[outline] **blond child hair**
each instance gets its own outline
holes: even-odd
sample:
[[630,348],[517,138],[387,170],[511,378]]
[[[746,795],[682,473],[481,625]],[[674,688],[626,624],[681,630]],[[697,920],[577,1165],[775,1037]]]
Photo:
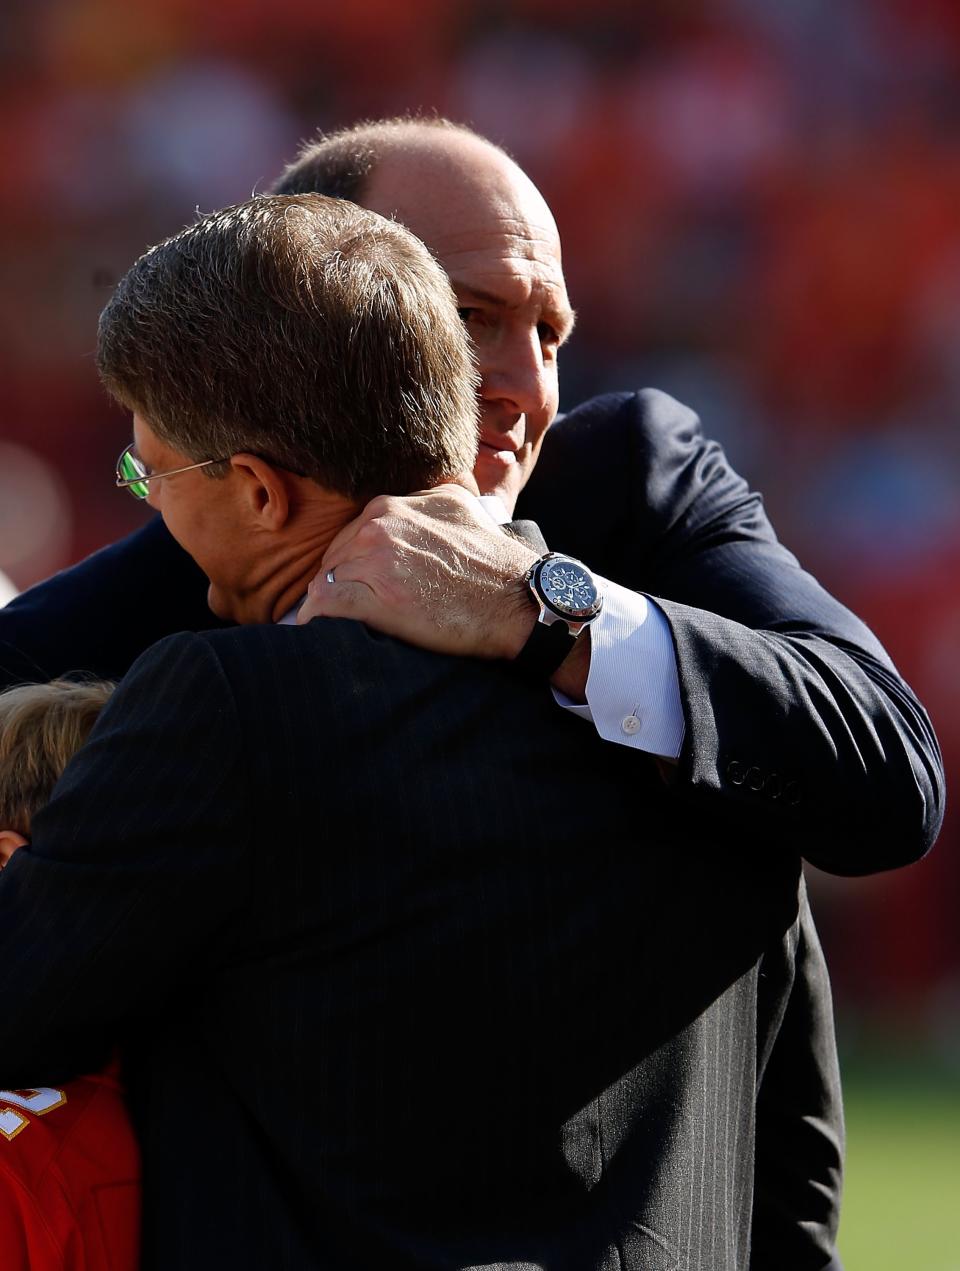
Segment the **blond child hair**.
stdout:
[[85,743],[99,714],[115,687],[112,683],[97,680],[75,681],[57,679],[47,683],[22,685],[0,692],[0,829],[12,830],[28,838],[32,816],[48,801],[54,786],[71,758]]

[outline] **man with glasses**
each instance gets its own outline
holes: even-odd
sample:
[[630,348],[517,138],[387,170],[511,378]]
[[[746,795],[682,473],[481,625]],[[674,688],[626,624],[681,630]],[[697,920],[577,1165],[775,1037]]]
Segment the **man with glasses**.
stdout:
[[443,271],[402,228],[340,200],[264,197],[201,219],[139,260],[102,315],[97,360],[108,391],[133,412],[135,448],[121,460],[119,477],[160,511],[169,530],[206,572],[212,609],[239,627],[164,639],[135,664],[0,879],[0,1083],[15,1085],[91,1069],[119,1036],[125,1044],[132,1110],[144,1147],[144,1267],[520,1267],[741,1268],[749,1251],[757,1067],[770,1052],[785,1011],[796,931],[798,862],[781,852],[720,853],[698,828],[680,831],[657,772],[555,710],[538,685],[495,663],[420,651],[349,621],[287,622],[332,542],[377,489],[399,495],[455,479],[469,489],[477,439],[470,354]]

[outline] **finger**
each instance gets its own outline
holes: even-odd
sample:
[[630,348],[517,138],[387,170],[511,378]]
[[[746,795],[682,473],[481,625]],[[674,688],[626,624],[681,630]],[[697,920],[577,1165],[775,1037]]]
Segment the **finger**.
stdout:
[[297,625],[303,625],[316,618],[351,618],[363,621],[372,608],[374,597],[372,589],[361,581],[352,579],[327,583],[322,573],[310,583],[306,597],[297,614]]
[[371,577],[368,563],[362,560],[342,560],[335,564],[329,564],[321,567],[308,583],[308,594],[321,598],[329,596],[339,586],[348,582],[369,582]]

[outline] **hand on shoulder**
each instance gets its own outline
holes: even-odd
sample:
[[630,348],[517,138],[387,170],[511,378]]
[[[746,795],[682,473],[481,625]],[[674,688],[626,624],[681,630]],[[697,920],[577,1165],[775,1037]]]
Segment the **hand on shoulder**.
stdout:
[[539,554],[507,533],[492,521],[477,498],[459,485],[447,484],[408,496],[378,496],[331,542],[298,617],[300,624],[318,617],[342,617],[360,620],[374,628],[430,650],[464,656],[513,659],[529,635],[535,619],[523,575]]

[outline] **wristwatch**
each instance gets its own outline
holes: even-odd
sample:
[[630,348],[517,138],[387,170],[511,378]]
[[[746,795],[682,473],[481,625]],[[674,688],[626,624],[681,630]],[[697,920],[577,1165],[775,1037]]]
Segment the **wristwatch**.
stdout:
[[582,562],[563,554],[550,552],[536,560],[525,575],[531,597],[538,609],[537,621],[530,636],[512,664],[515,668],[528,677],[540,680],[548,679],[572,651],[578,638],[601,612],[603,599],[593,575]]

